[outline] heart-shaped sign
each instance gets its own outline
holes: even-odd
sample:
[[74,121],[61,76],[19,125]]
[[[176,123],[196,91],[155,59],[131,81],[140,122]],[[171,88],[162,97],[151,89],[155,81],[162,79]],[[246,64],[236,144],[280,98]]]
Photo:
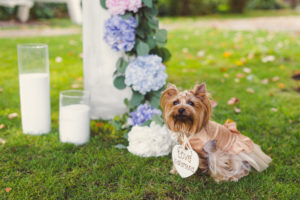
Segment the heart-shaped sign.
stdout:
[[191,149],[190,148],[186,149],[183,146],[179,145],[175,145],[172,151],[172,157],[173,163],[177,171],[182,178],[186,178],[194,174],[197,170],[199,166],[199,158],[197,153]]

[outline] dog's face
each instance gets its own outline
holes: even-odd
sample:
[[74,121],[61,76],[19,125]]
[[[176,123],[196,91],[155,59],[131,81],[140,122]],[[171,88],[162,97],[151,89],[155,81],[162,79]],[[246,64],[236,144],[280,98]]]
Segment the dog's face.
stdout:
[[164,120],[168,127],[173,131],[179,133],[183,133],[189,135],[195,134],[201,130],[208,122],[210,118],[211,112],[211,105],[208,97],[207,96],[206,87],[205,83],[203,84],[195,86],[194,90],[188,91],[179,92],[175,85],[169,84],[166,90],[162,93],[160,101],[163,112]]

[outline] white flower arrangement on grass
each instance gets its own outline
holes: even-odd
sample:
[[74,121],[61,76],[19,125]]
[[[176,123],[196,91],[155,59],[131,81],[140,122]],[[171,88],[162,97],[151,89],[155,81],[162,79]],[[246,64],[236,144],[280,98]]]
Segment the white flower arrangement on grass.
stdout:
[[170,132],[165,125],[161,126],[153,122],[148,126],[134,126],[131,130],[128,135],[129,146],[127,147],[128,151],[135,155],[143,157],[149,157],[153,156],[155,157],[168,155],[172,150],[173,146],[178,143],[176,133]]

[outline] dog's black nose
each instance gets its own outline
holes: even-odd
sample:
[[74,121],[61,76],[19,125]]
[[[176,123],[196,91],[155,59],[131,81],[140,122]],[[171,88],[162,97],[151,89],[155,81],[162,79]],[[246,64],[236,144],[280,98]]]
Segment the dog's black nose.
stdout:
[[179,108],[178,112],[181,114],[186,110],[183,108]]

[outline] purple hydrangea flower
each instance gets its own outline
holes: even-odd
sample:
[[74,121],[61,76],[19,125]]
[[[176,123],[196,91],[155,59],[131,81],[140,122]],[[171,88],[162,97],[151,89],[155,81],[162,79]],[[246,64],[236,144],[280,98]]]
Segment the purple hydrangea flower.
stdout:
[[146,56],[140,56],[130,62],[126,69],[125,74],[125,83],[127,86],[131,86],[131,84],[134,90],[139,92],[144,95],[148,92],[153,91],[151,90],[156,91],[163,87],[165,85],[167,77],[168,77],[166,73],[165,72],[165,67],[162,63],[162,58],[156,55],[148,55]]
[[117,16],[111,16],[105,23],[105,32],[104,39],[108,45],[112,47],[112,49],[116,50],[117,51],[123,51],[127,52],[132,50],[134,46],[135,42],[136,33],[135,29],[137,25],[135,18],[133,17],[126,19],[121,18],[119,15],[115,15]]
[[133,126],[136,125],[140,125],[147,121],[152,119],[152,117],[156,114],[160,116],[162,114],[161,110],[152,107],[148,104],[140,104],[136,110],[136,111],[130,113],[130,118],[128,118],[128,121],[129,125]]

